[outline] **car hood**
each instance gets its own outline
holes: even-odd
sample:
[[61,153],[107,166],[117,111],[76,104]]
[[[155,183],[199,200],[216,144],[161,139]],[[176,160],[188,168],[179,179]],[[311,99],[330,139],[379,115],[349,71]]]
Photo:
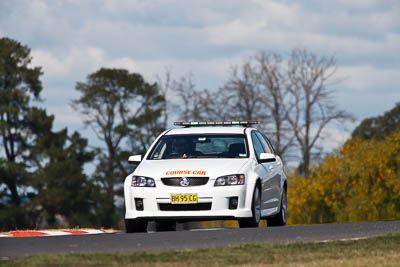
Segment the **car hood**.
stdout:
[[215,179],[220,176],[224,175],[241,173],[240,172],[242,168],[249,160],[248,158],[242,159],[218,159],[215,158],[211,159],[181,159],[159,160],[143,160],[134,173],[136,175],[150,177],[158,180],[163,177],[180,177],[185,176],[190,177],[203,176],[210,177],[210,179]]

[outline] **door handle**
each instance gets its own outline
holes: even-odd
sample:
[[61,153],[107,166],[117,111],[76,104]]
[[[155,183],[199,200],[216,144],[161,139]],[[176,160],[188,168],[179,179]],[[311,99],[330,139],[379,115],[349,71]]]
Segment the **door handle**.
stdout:
[[273,166],[269,166],[269,169],[272,170],[275,168]]

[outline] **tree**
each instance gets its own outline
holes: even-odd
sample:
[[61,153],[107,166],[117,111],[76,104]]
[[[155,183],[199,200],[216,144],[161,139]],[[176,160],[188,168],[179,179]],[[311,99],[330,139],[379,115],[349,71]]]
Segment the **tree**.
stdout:
[[284,82],[284,71],[281,57],[275,53],[259,52],[245,61],[241,64],[232,66],[229,75],[228,79],[222,87],[215,91],[211,91],[206,89],[200,92],[195,87],[192,76],[188,75],[183,77],[174,83],[173,89],[176,93],[174,99],[180,99],[176,102],[182,103],[183,108],[177,110],[183,120],[255,120],[260,122],[259,128],[268,133],[279,155],[284,156],[288,155],[289,150],[294,146],[294,137],[291,133],[281,101],[286,100],[287,91]]
[[313,150],[317,145],[317,141],[321,139],[323,131],[329,123],[336,121],[340,123],[353,118],[344,111],[337,109],[333,99],[333,91],[329,87],[332,78],[336,71],[336,63],[334,57],[319,57],[305,50],[294,49],[288,62],[286,84],[289,95],[288,99],[281,102],[286,114],[286,119],[290,125],[300,149],[302,157],[302,170],[305,176],[309,176],[311,161],[313,157]]
[[[106,153],[100,153],[99,162],[95,174],[96,178],[106,192],[108,199],[108,214],[114,214],[114,198],[119,190],[124,178],[127,174],[126,165],[126,155],[145,151],[150,142],[163,130],[161,125],[157,123],[161,113],[164,99],[160,94],[157,85],[145,82],[141,75],[136,73],[130,73],[126,70],[102,68],[96,72],[88,75],[86,83],[78,82],[76,88],[81,94],[80,98],[73,101],[72,105],[84,115],[84,123],[92,128],[99,139],[105,143]],[[124,151],[121,144],[124,140],[130,143],[131,151]],[[104,226],[111,226],[114,222],[106,221]]]
[[331,123],[336,122],[343,123],[348,120],[352,120],[351,116],[344,111],[337,109],[334,100],[334,91],[330,88],[336,69],[336,63],[334,57],[319,57],[305,50],[294,49],[286,64],[278,53],[260,51],[239,65],[232,66],[228,79],[222,87],[215,91],[207,90],[197,91],[193,82],[192,76],[182,78],[172,87],[176,93],[173,101],[181,104],[182,108],[177,110],[183,120],[228,120],[232,119],[247,120],[256,120],[260,122],[259,128],[268,134],[276,149],[278,154],[284,157],[299,157],[293,154],[294,148],[299,147],[302,173],[308,176],[312,160],[317,159],[321,150],[317,143],[325,137],[325,128]]
[[249,60],[240,66],[233,66],[228,80],[222,88],[218,92],[226,97],[229,106],[225,106],[230,117],[234,119],[245,120],[258,120],[262,123],[265,123],[268,118],[268,115],[265,111],[265,103],[263,97],[262,98],[263,93],[257,76],[258,72],[253,64]]
[[353,138],[357,136],[366,139],[370,139],[374,138],[382,140],[388,135],[400,127],[400,102],[395,105],[394,108],[386,112],[382,115],[376,117],[368,118],[362,121],[359,126],[356,127],[352,134]]
[[27,204],[34,216],[36,227],[43,225],[44,226],[58,227],[56,217],[61,216],[67,226],[89,226],[98,225],[97,221],[97,217],[94,213],[96,209],[95,197],[97,188],[89,178],[83,173],[83,166],[87,163],[92,161],[95,155],[95,151],[88,150],[87,145],[87,139],[82,138],[76,131],[70,137],[66,128],[58,132],[50,132],[41,138],[39,142],[32,148],[32,152],[41,160],[37,161],[38,165],[36,170],[27,182],[34,190],[30,195],[31,201]]
[[200,92],[196,88],[194,81],[194,77],[192,73],[188,73],[180,78],[179,80],[174,80],[171,85],[174,97],[172,99],[178,99],[178,101],[172,101],[171,105],[174,110],[176,110],[179,115],[178,119],[185,121],[188,121],[204,119],[203,114],[202,98]]
[[41,135],[50,129],[51,125],[52,117],[47,115],[44,110],[31,106],[31,99],[40,100],[39,96],[42,88],[39,78],[42,73],[40,67],[30,67],[31,58],[30,53],[30,49],[16,41],[8,38],[0,38],[0,139],[1,137],[0,180],[1,186],[4,190],[1,195],[3,200],[12,208],[13,215],[10,208],[10,216],[14,215],[14,225],[17,227],[26,227],[26,217],[21,207],[27,199],[23,189],[26,184],[26,180],[29,173],[29,167],[31,166],[30,149]]
[[276,151],[279,155],[288,157],[291,148],[294,147],[294,137],[286,118],[286,114],[283,106],[285,101],[287,100],[288,91],[285,85],[285,78],[282,59],[280,55],[272,52],[269,53],[263,52],[258,53],[255,58],[257,66],[257,78],[262,89],[262,99],[266,108],[266,112],[268,115],[268,130]]
[[[39,214],[50,214],[46,220],[54,225],[56,215],[61,214],[69,217],[69,221],[79,213],[87,215],[91,207],[82,204],[91,200],[90,195],[81,189],[86,183],[88,191],[93,190],[88,179],[83,173],[83,165],[92,159],[91,153],[85,151],[86,140],[81,138],[77,133],[69,137],[66,129],[59,132],[52,132],[53,116],[48,115],[45,110],[32,106],[32,100],[39,101],[42,88],[39,78],[42,73],[40,67],[30,67],[31,57],[29,48],[14,40],[7,38],[0,38],[0,133],[1,143],[0,150],[1,154],[0,163],[0,180],[2,191],[0,197],[0,229],[5,230],[37,227],[37,219]],[[69,145],[65,144],[69,140]]]
[[288,195],[288,209],[292,211],[288,221],[295,224],[316,223],[349,222],[397,220],[400,218],[400,129],[397,129],[381,140],[376,139],[366,140],[359,137],[352,137],[336,152],[326,156],[316,167],[312,173],[309,180],[295,173],[289,174],[288,185],[291,194]]

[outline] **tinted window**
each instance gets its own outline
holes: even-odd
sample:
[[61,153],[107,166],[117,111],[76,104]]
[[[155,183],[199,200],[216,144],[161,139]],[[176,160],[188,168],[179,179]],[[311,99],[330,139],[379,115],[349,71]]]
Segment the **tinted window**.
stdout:
[[248,158],[248,150],[245,135],[241,134],[230,134],[226,135],[212,134],[205,134],[203,135],[179,135],[163,136],[157,143],[148,159],[154,160],[159,159],[186,158]]
[[263,136],[266,141],[267,141],[270,148],[272,152],[272,153],[276,155],[276,151],[271,142],[264,134]]
[[269,144],[265,138],[260,132],[256,132],[256,134],[261,143],[263,147],[264,152],[267,153],[273,153],[273,151],[270,146]]
[[259,157],[261,153],[265,153],[264,149],[259,139],[257,138],[256,133],[254,130],[251,135],[254,148],[256,155],[256,156],[259,160]]

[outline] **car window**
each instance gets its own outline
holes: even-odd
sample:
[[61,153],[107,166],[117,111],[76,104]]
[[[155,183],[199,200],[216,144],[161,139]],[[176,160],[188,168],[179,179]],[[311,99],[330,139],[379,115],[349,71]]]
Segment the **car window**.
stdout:
[[256,132],[256,134],[261,143],[263,147],[264,152],[267,153],[273,153],[273,152],[269,144],[265,138],[260,132]]
[[175,135],[165,136],[161,137],[155,146],[148,159],[152,160],[161,159],[186,158],[246,158],[249,156],[245,134],[209,134],[197,135],[192,135]]
[[272,152],[272,153],[276,155],[276,151],[273,145],[272,146],[272,142],[268,139],[270,138],[265,137],[267,136],[263,134],[264,135],[262,135],[267,142]]
[[255,131],[254,130],[251,134],[253,144],[257,159],[259,159],[261,153],[265,153],[263,146],[257,136]]

